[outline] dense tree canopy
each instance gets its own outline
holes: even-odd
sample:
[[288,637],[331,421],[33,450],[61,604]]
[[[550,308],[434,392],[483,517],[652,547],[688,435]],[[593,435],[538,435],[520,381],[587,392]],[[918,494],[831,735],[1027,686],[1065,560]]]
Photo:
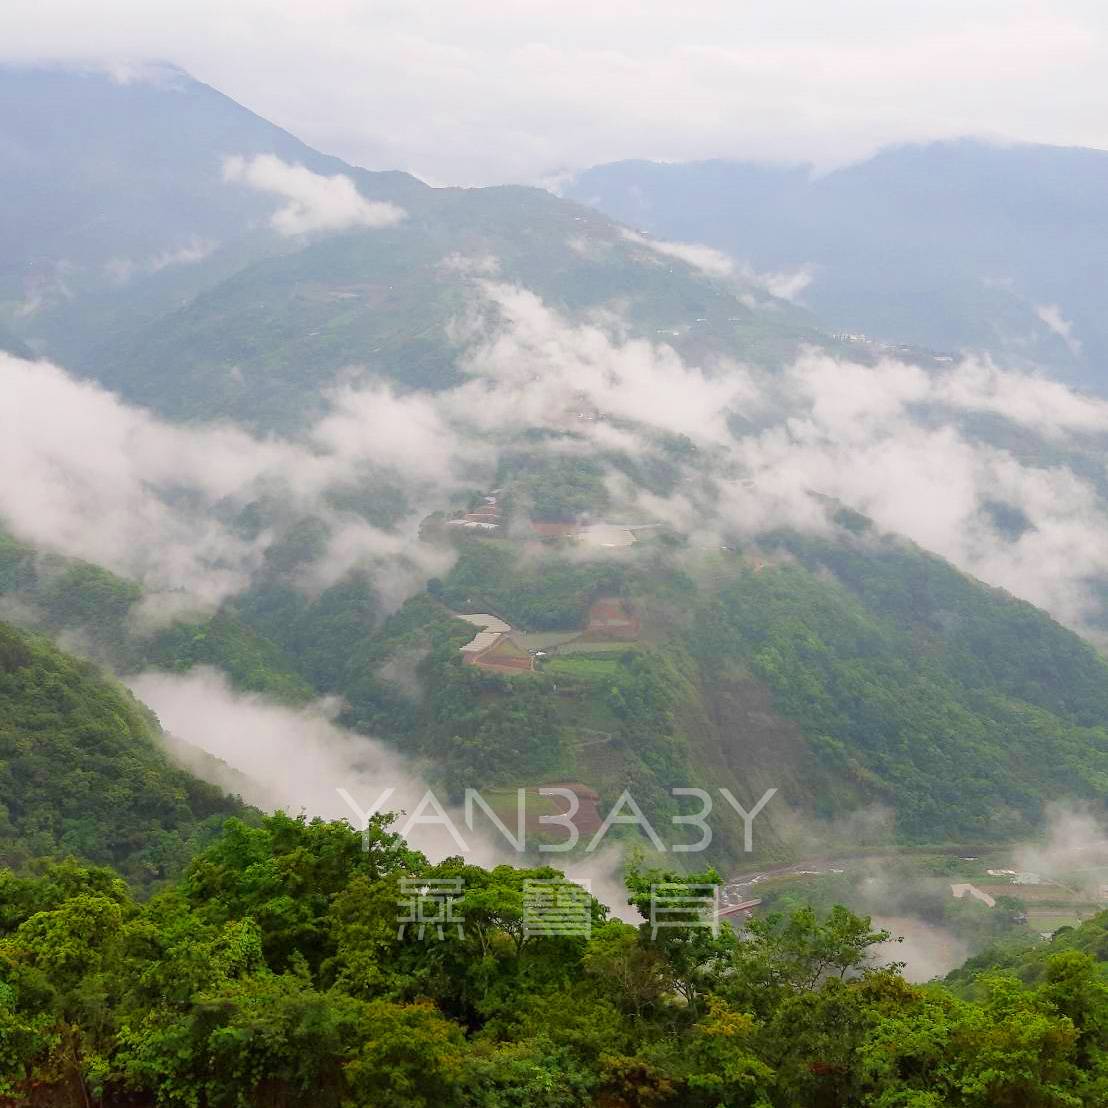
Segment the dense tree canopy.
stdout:
[[[993,969],[973,980],[971,999],[936,985],[909,985],[895,965],[874,965],[871,947],[887,935],[841,907],[820,915],[805,907],[752,922],[743,938],[689,907],[689,895],[718,881],[716,875],[629,870],[628,897],[644,918],[638,926],[616,920],[587,896],[574,934],[544,934],[528,916],[532,883],[558,880],[554,869],[479,868],[451,858],[433,866],[389,830],[389,817],[376,817],[363,835],[345,825],[276,814],[254,827],[234,819],[174,885],[141,904],[109,870],[64,861],[23,877],[0,871],[0,1099],[53,1105],[312,1106],[581,1106],[687,1108],[867,1106],[1062,1107],[1103,1103],[1108,1093],[1108,989],[1103,964],[1072,941],[1039,947],[1034,983]],[[658,928],[657,897],[684,896],[666,928]],[[1081,929],[1102,937],[1108,913]],[[436,891],[452,889],[445,914]]]

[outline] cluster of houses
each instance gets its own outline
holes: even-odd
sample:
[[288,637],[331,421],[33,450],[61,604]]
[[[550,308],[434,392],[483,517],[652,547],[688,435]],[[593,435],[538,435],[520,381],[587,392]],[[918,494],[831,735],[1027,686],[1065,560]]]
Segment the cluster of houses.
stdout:
[[[660,528],[661,523],[627,524],[570,520],[553,521],[532,519],[529,524],[531,532],[537,538],[549,540],[571,540],[590,546],[604,548],[629,547],[637,541],[637,531]],[[455,531],[483,533],[487,535],[498,535],[505,529],[501,501],[504,490],[496,488],[481,496],[479,501],[467,511],[445,521],[445,528]],[[581,418],[590,418],[586,411],[580,414]]]
[[864,333],[843,330],[832,332],[831,338],[845,344],[862,345],[872,347],[881,353],[910,357],[922,354],[937,362],[944,363],[952,363],[955,359],[953,355],[939,352],[905,343],[890,344],[872,337]]
[[482,497],[481,503],[459,517],[446,521],[446,528],[494,533],[501,529],[502,522],[499,501],[502,490],[495,489]]

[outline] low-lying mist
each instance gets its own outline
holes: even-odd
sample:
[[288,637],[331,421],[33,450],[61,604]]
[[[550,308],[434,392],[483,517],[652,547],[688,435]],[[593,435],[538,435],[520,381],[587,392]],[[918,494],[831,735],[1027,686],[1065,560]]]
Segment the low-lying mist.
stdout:
[[[126,679],[135,694],[156,711],[165,730],[186,746],[171,745],[171,754],[188,768],[265,811],[279,810],[329,819],[345,819],[358,829],[365,827],[365,814],[375,811],[398,813],[394,828],[433,861],[460,854],[467,863],[484,866],[549,864],[562,869],[572,878],[589,882],[590,891],[616,914],[633,919],[621,878],[623,858],[617,849],[600,849],[593,858],[566,865],[561,855],[517,854],[475,807],[472,830],[467,825],[464,810],[449,804],[443,791],[434,791],[413,760],[379,740],[348,730],[334,721],[340,705],[326,699],[295,709],[259,695],[235,692],[221,672],[200,666],[184,675],[150,671]],[[189,757],[188,748],[203,752],[208,758]],[[429,789],[436,799],[427,803]],[[459,837],[444,825],[448,821]]]

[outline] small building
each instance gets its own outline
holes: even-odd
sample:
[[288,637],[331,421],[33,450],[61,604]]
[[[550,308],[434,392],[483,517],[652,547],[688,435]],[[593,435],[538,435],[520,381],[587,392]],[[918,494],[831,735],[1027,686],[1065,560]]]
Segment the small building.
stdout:
[[500,529],[500,524],[496,522],[490,522],[478,521],[465,518],[459,518],[446,521],[445,526],[448,528],[493,532]]
[[464,662],[471,664],[475,664],[482,654],[496,645],[503,636],[500,632],[490,631],[479,631],[474,638],[460,648]]
[[630,529],[608,524],[596,524],[583,528],[578,535],[579,539],[587,545],[606,548],[621,548],[633,545],[637,539]]
[[490,635],[494,636],[494,641],[479,649],[465,652],[463,657],[466,662],[487,669],[510,671],[533,671],[535,667],[534,658],[507,634],[496,634],[492,632],[481,632],[469,646],[473,646],[477,640]]
[[535,667],[535,661],[531,654],[511,637],[511,626],[494,615],[482,613],[476,614],[452,613],[455,617],[473,625],[479,629],[472,639],[460,648],[464,663],[480,666],[484,668],[512,671],[532,671]]
[[625,601],[617,597],[597,598],[589,609],[586,630],[583,638],[592,641],[633,641],[638,638],[640,631],[640,621],[628,608]]

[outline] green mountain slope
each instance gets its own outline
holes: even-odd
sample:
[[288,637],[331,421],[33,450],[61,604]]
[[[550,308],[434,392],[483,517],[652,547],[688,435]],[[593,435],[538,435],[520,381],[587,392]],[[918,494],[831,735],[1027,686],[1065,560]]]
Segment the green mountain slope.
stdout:
[[1108,978],[1108,911],[1100,913],[1076,926],[1065,926],[1057,929],[1048,941],[1029,948],[1017,945],[998,946],[987,950],[972,958],[946,978],[947,984],[968,995],[981,992],[976,981],[979,974],[1000,971],[1012,974],[1026,984],[1040,984],[1049,976],[1051,959],[1062,952],[1072,951],[1096,960],[1101,978]]
[[178,672],[199,664],[221,668],[235,684],[284,701],[302,701],[311,697],[313,688],[296,673],[292,663],[271,640],[250,628],[229,609],[202,615],[183,615],[168,624],[149,626],[136,615],[144,594],[142,586],[91,563],[40,552],[0,530],[0,597],[15,623],[78,646],[84,654],[118,672],[134,672],[150,665]]
[[[674,785],[724,784],[747,806],[771,786],[781,791],[762,823],[760,849],[777,856],[789,851],[786,808],[813,822],[843,819],[862,805],[894,811],[896,840],[921,843],[998,841],[1023,836],[1039,823],[1045,803],[1060,798],[1101,799],[1108,781],[1108,667],[1091,646],[1032,606],[984,586],[908,543],[842,530],[833,542],[780,534],[756,551],[675,556],[660,539],[621,560],[569,561],[553,546],[542,560],[505,540],[469,540],[436,594],[413,598],[385,622],[370,578],[351,576],[312,600],[279,580],[260,584],[216,613],[113,648],[130,669],[152,666],[182,671],[198,663],[221,667],[238,686],[290,701],[337,692],[348,705],[342,720],[351,727],[387,739],[418,759],[452,792],[470,785],[500,789],[575,781],[599,792],[602,808],[630,784],[651,813],[664,821],[679,811],[668,792]],[[458,650],[473,633],[451,611],[494,611],[548,654],[537,673],[512,676],[463,666]],[[624,595],[643,623],[639,639],[619,645],[578,641],[590,602],[598,595]],[[83,626],[74,616],[103,598],[103,579],[89,568],[56,579],[49,596],[69,595],[70,631]],[[738,850],[735,821],[717,812],[718,860],[732,863]]]
[[[344,699],[344,724],[391,742],[424,765],[430,778],[455,796],[467,785],[504,792],[571,781],[596,791],[602,812],[629,786],[653,819],[666,823],[682,810],[669,793],[674,786],[726,787],[748,808],[770,787],[780,791],[759,825],[758,853],[779,858],[798,848],[792,814],[845,845],[856,831],[847,818],[861,808],[893,814],[880,835],[904,843],[996,842],[1024,836],[1039,824],[1048,801],[1069,798],[1101,802],[1108,785],[1108,667],[1093,647],[1030,605],[975,581],[941,560],[843,513],[833,538],[813,539],[786,532],[763,538],[758,547],[710,551],[686,547],[680,535],[649,531],[619,557],[583,555],[565,544],[466,537],[450,572],[387,618],[371,574],[354,573],[313,597],[301,591],[274,556],[271,570],[214,614],[181,620],[160,631],[136,637],[130,616],[141,590],[92,566],[44,559],[9,541],[0,586],[50,633],[78,634],[124,671],[153,667],[182,672],[199,663],[223,669],[236,686],[290,702],[333,693]],[[510,622],[521,645],[546,652],[535,672],[515,675],[463,665],[459,649],[474,633],[451,612],[490,612]],[[606,642],[584,635],[590,605],[599,596],[623,597],[642,626],[631,642]],[[722,803],[714,815],[714,859],[728,867],[739,859],[741,826]]]
[[61,652],[44,640],[0,623],[0,861],[16,867],[36,857],[71,854],[90,861],[114,865],[128,878],[142,885],[176,872],[195,849],[230,815],[244,811],[241,804],[170,764],[160,743],[158,721],[125,690],[92,667]]
[[625,238],[615,223],[535,189],[494,188],[478,190],[428,190],[408,203],[408,217],[395,228],[341,234],[254,262],[171,312],[84,354],[75,364],[126,396],[176,418],[228,416],[255,425],[293,429],[321,408],[320,390],[351,365],[413,387],[441,389],[461,381],[448,323],[465,315],[473,283],[450,259],[495,259],[495,279],[521,284],[571,316],[618,302],[633,333],[653,338],[662,329],[675,347],[691,355],[728,354],[775,365],[804,343],[823,339],[802,311],[778,304],[762,311],[743,303],[733,282],[708,278],[683,262],[664,258]]
[[[674,785],[727,786],[747,807],[771,786],[781,793],[761,824],[760,849],[774,855],[790,850],[786,808],[819,827],[869,805],[895,813],[895,840],[914,843],[985,842],[1019,838],[1038,825],[1047,802],[1068,797],[1101,803],[1108,784],[1108,666],[1091,646],[1032,606],[965,576],[945,562],[901,541],[842,529],[832,541],[782,535],[744,552],[682,553],[679,561],[663,541],[641,544],[622,560],[568,561],[555,546],[543,557],[503,540],[466,540],[451,574],[370,633],[346,620],[358,587],[349,583],[303,609],[282,639],[277,596],[259,591],[235,613],[283,645],[286,657],[310,659],[309,644],[337,644],[322,689],[345,697],[347,724],[389,739],[428,763],[447,786],[531,787],[570,779],[598,791],[604,811],[628,785],[663,822],[678,811],[668,793]],[[546,650],[537,672],[512,675],[462,665],[459,649],[473,629],[452,619],[450,610],[493,612],[513,624],[520,642]],[[580,640],[590,602],[600,595],[624,597],[643,625],[636,641],[608,643]],[[739,848],[736,822],[723,807],[716,814],[718,860],[731,864]],[[838,832],[842,846],[857,832],[844,825]]]
[[285,249],[278,235],[262,229],[274,207],[272,196],[222,182],[225,157],[270,154],[322,174],[356,172],[361,190],[377,199],[399,202],[427,188],[407,173],[353,171],[172,66],[158,66],[123,82],[94,69],[0,65],[0,102],[20,105],[0,118],[0,187],[7,201],[0,217],[0,317],[42,354],[67,363],[120,328],[132,328],[167,311],[261,255]]
[[899,835],[917,841],[978,841],[1021,834],[1040,819],[1045,803],[1064,797],[1102,798],[1108,781],[1108,668],[1092,647],[1029,605],[963,576],[947,564],[903,543],[867,539],[832,543],[790,539],[779,550],[800,559],[755,572],[749,570],[722,588],[717,603],[695,630],[700,658],[709,668],[721,659],[738,659],[772,690],[776,710],[797,722],[827,768],[857,781],[872,799],[894,807]]

